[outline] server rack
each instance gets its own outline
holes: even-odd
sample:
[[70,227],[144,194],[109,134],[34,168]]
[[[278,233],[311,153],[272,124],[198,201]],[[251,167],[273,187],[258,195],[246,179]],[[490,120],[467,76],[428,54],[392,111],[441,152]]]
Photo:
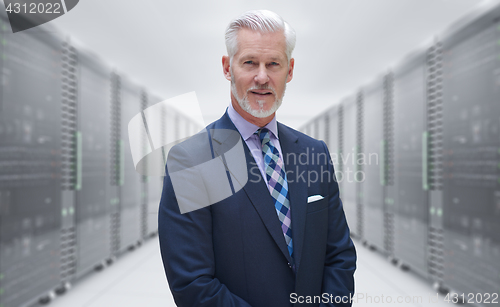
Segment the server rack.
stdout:
[[444,250],[443,211],[443,192],[442,188],[443,178],[443,173],[442,169],[443,163],[443,96],[443,66],[442,62],[443,56],[442,45],[438,40],[429,49],[427,53],[426,63],[427,71],[426,93],[427,99],[427,131],[423,143],[427,148],[423,151],[428,154],[425,158],[424,173],[426,176],[423,181],[423,185],[429,189],[429,217],[428,240],[428,267],[429,273],[437,288],[444,290],[443,286],[444,276]]
[[179,139],[179,126],[177,125],[178,121],[177,116],[176,118],[176,113],[171,107],[167,107],[165,108],[166,118],[165,125],[166,127],[165,132],[165,136],[167,143],[167,144],[171,144],[175,142],[175,141]]
[[78,130],[78,110],[77,65],[78,57],[75,48],[67,42],[64,42],[62,46],[61,94],[62,98],[61,103],[61,162],[62,166],[61,189],[61,207],[62,223],[60,233],[60,277],[63,285],[57,292],[64,292],[75,277],[76,271],[77,256],[76,229],[76,201],[75,203],[76,192],[81,186],[81,139]]
[[394,74],[390,72],[384,76],[383,87],[384,94],[383,117],[383,141],[381,150],[383,155],[380,157],[381,165],[381,182],[383,186],[384,193],[383,210],[383,243],[384,253],[393,258],[394,252],[395,218],[397,208],[395,204],[395,200],[397,195],[397,189],[395,183],[395,133],[394,124],[395,120],[394,105]]
[[315,122],[317,126],[316,139],[326,141],[327,139],[327,129],[326,125],[327,125],[328,118],[326,114],[322,114],[322,115],[318,117],[315,121]]
[[[145,179],[148,191],[148,195],[146,204],[146,212],[147,228],[145,236],[152,236],[156,234],[158,229],[158,212],[159,204],[163,187],[163,177],[157,176],[147,176]],[[160,113],[161,111],[161,132],[160,137],[162,141],[161,144],[167,144],[167,112],[168,112],[166,107],[162,107]],[[162,101],[162,99],[149,95],[149,101],[151,101],[150,105],[154,105]],[[163,154],[163,160],[165,163],[166,159],[165,154]]]
[[[470,298],[469,293],[498,293],[500,289],[500,212],[500,90],[499,82],[500,64],[498,56],[500,49],[498,43],[500,39],[500,6],[492,10],[443,36],[443,86],[444,90],[443,103],[443,123],[444,127],[443,152],[443,219],[445,256],[444,275],[444,283],[454,291],[465,295],[465,300]],[[485,306],[489,304],[479,304]]]
[[[399,65],[373,88],[365,88],[364,92],[339,104],[339,146],[343,159],[337,170],[342,170],[343,180],[339,180],[345,213],[353,234],[368,243],[380,245],[382,232],[384,252],[398,260],[402,267],[408,266],[414,271],[434,282],[436,289],[444,293],[450,290],[459,295],[458,300],[468,302],[473,294],[473,305],[486,306],[500,290],[500,137],[500,65],[499,60],[500,22],[500,5],[485,6],[461,20],[425,50],[419,50]],[[380,177],[382,189],[373,184],[376,172],[367,165],[359,165],[354,158],[355,171],[366,171],[367,179],[364,183],[345,181],[349,172],[348,154],[351,147],[357,159],[360,153],[374,152],[376,147],[372,140],[382,136]],[[318,117],[303,126],[315,138],[318,124]],[[330,140],[335,118],[329,113],[327,135]],[[373,198],[380,199],[381,194],[383,202],[373,211]],[[383,232],[380,231],[382,216]]]
[[384,157],[385,148],[384,131],[384,78],[379,77],[371,84],[363,88],[363,112],[361,116],[363,137],[362,140],[362,150],[360,153],[359,159],[363,167],[362,178],[359,183],[362,192],[359,196],[365,215],[371,217],[362,220],[362,228],[364,231],[364,238],[370,246],[382,250],[384,247],[384,210],[383,206],[384,198],[384,190],[385,178],[383,174],[385,164]]
[[[343,179],[342,175],[344,170],[343,169],[342,158],[344,150],[343,141],[343,105],[337,105],[331,109],[330,113],[329,128],[329,143],[330,153],[332,156],[332,161],[334,165],[335,175],[338,184],[341,197],[343,197]],[[340,174],[339,176],[336,174]]]
[[123,136],[121,120],[122,107],[121,98],[121,81],[120,76],[113,71],[110,78],[111,98],[111,122],[110,145],[111,152],[109,168],[111,185],[109,193],[110,201],[110,218],[111,256],[109,262],[114,261],[119,253],[121,246],[121,220],[120,203],[121,199],[120,194],[124,179],[124,150],[122,138]]
[[402,265],[407,266],[424,277],[428,278],[428,243],[429,209],[427,175],[427,150],[428,146],[426,85],[427,65],[426,56],[428,50],[421,50],[410,56],[394,69],[394,138],[395,182],[397,193],[394,199],[396,208],[395,214],[394,249],[393,255]]
[[313,130],[314,138],[318,139],[319,137],[320,139],[320,119],[319,121],[318,119],[313,122],[313,128],[312,126]]
[[[156,175],[147,174],[142,177],[143,181],[143,202],[141,206],[142,224],[142,236],[144,239],[153,236],[157,233],[158,225],[158,209],[163,186],[163,177]],[[166,128],[167,108],[161,105],[158,116],[160,116],[160,127],[152,126],[148,126],[148,129],[161,129],[161,131],[149,131],[152,143],[153,141],[153,133],[161,144],[166,144]],[[152,106],[162,101],[158,98],[156,98],[144,92],[143,95],[143,103],[142,107],[144,111],[148,106]],[[163,160],[165,163],[165,151],[163,147],[162,151]],[[149,137],[145,137],[143,141],[145,143],[150,142]],[[150,147],[154,148],[153,143]]]
[[173,112],[171,116],[173,119],[173,121],[175,128],[173,132],[174,137],[176,141],[182,140],[182,139],[184,136],[184,131],[185,127],[186,126],[182,125],[183,120],[183,116],[177,112]]
[[123,159],[121,168],[123,173],[120,189],[120,244],[119,251],[123,251],[127,249],[134,249],[142,241],[141,230],[141,204],[143,203],[142,186],[142,177],[136,171],[133,162],[128,133],[128,123],[134,116],[141,112],[141,88],[123,76],[120,76],[120,88],[121,120],[120,125],[122,136],[120,142],[121,155]]
[[77,154],[78,158],[77,165],[81,169],[76,191],[76,228],[77,256],[76,277],[79,278],[95,269],[102,269],[111,255],[110,208],[113,202],[111,195],[112,186],[111,173],[111,128],[112,112],[111,89],[111,69],[106,65],[98,60],[96,56],[78,48],[78,73],[77,77],[78,83],[78,125],[79,129],[76,134],[77,142]]
[[330,127],[332,114],[332,108],[331,108],[327,110],[324,115],[324,139],[323,139],[325,143],[329,149],[331,134],[331,129]]
[[334,106],[329,109],[326,113],[325,118],[325,137],[324,141],[329,149],[332,161],[333,162],[335,171],[338,171],[339,165],[339,161],[341,149],[339,139],[339,106]]
[[61,189],[62,168],[61,163],[61,62],[62,40],[46,28],[11,34],[8,22],[1,16],[0,24],[2,38],[0,63],[2,75],[0,107],[0,279],[0,305],[4,307],[24,306],[53,291],[60,283],[60,233],[62,222]]
[[342,161],[343,155],[342,128],[343,129],[343,105],[336,105],[327,110],[325,116],[325,142],[329,149],[332,162],[334,166],[335,176],[338,184],[341,197],[343,200],[343,180],[345,179],[343,176],[343,165]]
[[[140,232],[141,230],[140,238],[141,240],[147,238],[149,234],[149,229],[148,208],[149,198],[150,190],[148,185],[149,177],[143,174],[141,176],[140,211],[141,212],[140,219]],[[141,115],[144,115],[143,111],[148,107],[149,103],[149,99],[148,94],[144,91],[142,91],[140,96],[141,108]],[[146,153],[146,148],[151,145],[149,140],[151,136],[147,135],[143,135],[141,140],[142,146]]]
[[362,98],[360,93],[358,95],[349,97],[342,101],[343,117],[343,125],[340,130],[342,134],[338,137],[342,140],[342,150],[340,159],[342,172],[336,179],[342,182],[342,192],[341,196],[345,213],[352,235],[358,237],[362,237],[363,233],[362,224],[362,209],[359,196],[361,192],[358,180],[362,178],[359,175],[362,170],[361,165],[358,164],[358,154],[362,152],[360,145],[361,135],[361,124],[360,120],[362,104]]
[[336,137],[332,136],[333,135],[331,134],[336,132],[332,131],[332,124],[335,124],[336,120],[335,107],[332,107],[325,111],[324,118],[324,136],[323,140],[331,152],[331,150],[336,150],[338,145],[331,141]]
[[[150,184],[135,171],[128,142],[128,121],[149,104],[150,100],[146,92],[114,72],[94,55],[61,38],[56,30],[47,25],[12,34],[5,15],[0,18],[0,66],[2,75],[0,105],[0,307],[27,307],[39,302],[47,303],[58,294],[64,293],[70,285],[90,272],[114,261],[115,257],[157,231],[157,212],[163,179],[154,177]],[[198,127],[191,120],[172,109],[162,110],[164,144],[186,136]]]

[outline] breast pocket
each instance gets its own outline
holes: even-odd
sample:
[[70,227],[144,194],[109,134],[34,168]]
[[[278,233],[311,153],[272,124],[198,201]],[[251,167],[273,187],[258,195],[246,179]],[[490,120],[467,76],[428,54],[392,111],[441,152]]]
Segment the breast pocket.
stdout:
[[324,209],[328,207],[328,198],[326,197],[322,199],[317,201],[312,202],[307,204],[307,212],[308,214],[314,212],[316,212]]

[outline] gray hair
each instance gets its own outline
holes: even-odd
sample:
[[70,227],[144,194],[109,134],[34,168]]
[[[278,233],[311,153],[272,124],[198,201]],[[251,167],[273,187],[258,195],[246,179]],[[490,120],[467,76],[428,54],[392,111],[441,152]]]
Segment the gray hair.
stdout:
[[255,10],[253,11],[248,11],[230,22],[225,33],[225,42],[229,58],[232,61],[233,56],[238,52],[238,44],[237,37],[238,31],[242,28],[244,28],[263,33],[271,33],[283,31],[284,33],[286,44],[286,55],[289,63],[296,41],[296,34],[292,27],[286,22],[276,13],[266,10]]

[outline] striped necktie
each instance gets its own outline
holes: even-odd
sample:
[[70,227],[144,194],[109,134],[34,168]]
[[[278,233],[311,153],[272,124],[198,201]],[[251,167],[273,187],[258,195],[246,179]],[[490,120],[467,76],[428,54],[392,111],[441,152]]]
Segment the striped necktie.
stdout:
[[259,135],[262,145],[262,150],[266,176],[270,193],[275,202],[275,208],[277,212],[290,256],[293,258],[293,248],[291,222],[291,217],[289,196],[285,170],[283,161],[276,147],[271,143],[270,136],[270,132],[267,128],[263,128],[256,131]]

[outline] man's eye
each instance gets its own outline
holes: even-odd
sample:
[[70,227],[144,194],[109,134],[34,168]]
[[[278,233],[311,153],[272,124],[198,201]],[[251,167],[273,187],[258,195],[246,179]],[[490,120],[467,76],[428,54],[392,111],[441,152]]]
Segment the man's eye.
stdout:
[[272,66],[276,66],[280,64],[276,62],[275,62],[271,62],[270,65]]
[[255,62],[251,61],[245,61],[244,64],[252,64]]

